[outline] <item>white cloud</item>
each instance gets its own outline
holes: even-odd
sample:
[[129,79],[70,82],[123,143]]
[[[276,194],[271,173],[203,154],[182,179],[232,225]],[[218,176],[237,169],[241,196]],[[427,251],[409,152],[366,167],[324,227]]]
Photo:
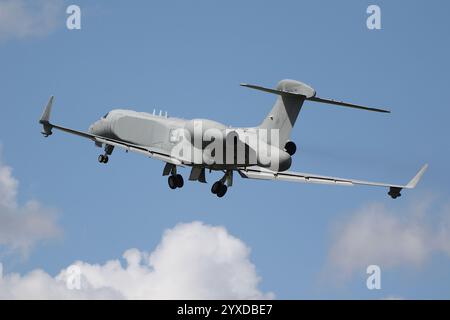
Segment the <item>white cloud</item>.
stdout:
[[[16,38],[22,38],[40,36],[46,35],[55,29],[58,23],[58,15],[64,13],[61,0],[2,0],[0,3],[0,41]],[[61,21],[62,26],[65,21]]]
[[415,205],[405,212],[392,212],[382,205],[374,204],[366,206],[352,215],[350,219],[336,228],[329,254],[329,266],[337,268],[339,272],[333,273],[345,278],[357,271],[364,272],[367,266],[372,264],[379,265],[382,270],[401,266],[418,267],[425,263],[433,253],[446,253],[450,255],[450,207],[445,207],[436,224],[432,222],[435,216],[431,214],[427,200],[421,204]]
[[25,256],[36,243],[59,236],[62,233],[55,220],[55,214],[54,210],[46,208],[36,201],[29,201],[23,205],[19,205],[17,202],[18,181],[13,177],[11,168],[2,164],[0,159],[0,246],[5,247],[9,250],[14,251],[20,251]]
[[127,265],[123,266],[119,260],[110,260],[103,264],[75,263],[81,272],[81,290],[69,290],[66,284],[73,274],[70,268],[62,270],[55,278],[43,271],[37,269],[23,276],[16,274],[7,274],[0,278],[0,299],[5,298],[57,299],[72,298],[92,299],[99,298],[153,299],[262,299],[273,298],[273,293],[262,293],[258,288],[260,280],[253,265],[249,259],[250,249],[240,240],[229,234],[225,228],[206,225],[200,222],[192,222],[178,225],[165,232],[159,245],[151,254],[134,249],[127,250],[123,255]]
[[[438,248],[439,248],[445,252],[450,256],[450,214],[448,214],[443,216],[443,218],[437,230],[437,244]],[[450,213],[450,205],[445,206],[445,212],[449,212]]]
[[18,182],[12,175],[12,170],[10,167],[2,165],[0,161],[0,206],[3,207],[16,208],[17,204],[16,203],[17,190],[18,186]]

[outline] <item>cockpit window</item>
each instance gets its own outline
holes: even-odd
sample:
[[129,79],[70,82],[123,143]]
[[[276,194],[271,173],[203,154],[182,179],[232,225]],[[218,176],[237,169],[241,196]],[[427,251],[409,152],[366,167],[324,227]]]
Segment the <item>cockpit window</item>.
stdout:
[[109,115],[109,112],[107,113],[103,116],[104,119],[107,118],[108,114]]

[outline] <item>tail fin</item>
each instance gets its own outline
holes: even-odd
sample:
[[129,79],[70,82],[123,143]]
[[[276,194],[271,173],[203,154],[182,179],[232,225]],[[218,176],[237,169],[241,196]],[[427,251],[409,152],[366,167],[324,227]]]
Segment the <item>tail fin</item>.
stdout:
[[41,133],[46,137],[47,137],[52,134],[52,131],[51,131],[53,127],[50,122],[50,118],[54,97],[55,96],[51,96],[47,104],[39,121],[39,123],[43,125],[43,130]]
[[307,99],[315,96],[315,90],[309,86],[301,82],[293,80],[286,79],[280,81],[275,89],[271,89],[253,85],[245,84],[240,84],[243,86],[279,95],[279,96],[271,111],[264,120],[259,127],[263,129],[279,129],[279,141],[280,145],[284,145],[289,139],[291,132],[302,106],[304,101]]

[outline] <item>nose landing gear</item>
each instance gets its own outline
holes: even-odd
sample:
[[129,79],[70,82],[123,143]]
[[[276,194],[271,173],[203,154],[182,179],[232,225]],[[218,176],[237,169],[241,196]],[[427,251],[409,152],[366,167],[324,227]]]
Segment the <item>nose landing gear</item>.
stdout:
[[104,164],[108,163],[109,159],[110,158],[106,155],[101,154],[101,155],[98,156],[98,162],[100,163],[104,163]]
[[105,149],[105,154],[102,154],[98,156],[98,162],[100,163],[104,163],[104,164],[108,163],[109,159],[109,157],[107,156],[111,155],[114,149],[114,146],[109,145],[105,145],[104,151]]

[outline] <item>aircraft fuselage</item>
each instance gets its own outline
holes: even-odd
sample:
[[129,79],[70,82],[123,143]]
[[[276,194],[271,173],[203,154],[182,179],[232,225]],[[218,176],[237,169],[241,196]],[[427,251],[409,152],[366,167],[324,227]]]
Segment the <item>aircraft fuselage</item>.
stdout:
[[[289,169],[291,162],[291,156],[284,150],[280,149],[276,130],[264,130],[256,128],[238,128],[228,127],[221,123],[212,120],[202,119],[188,120],[128,110],[115,109],[111,111],[101,119],[92,124],[89,129],[89,133],[125,142],[159,149],[169,153],[176,153],[176,157],[183,157],[187,162],[214,170],[220,170],[233,169],[257,165],[281,171]],[[233,144],[231,148],[227,147],[229,143]]]

